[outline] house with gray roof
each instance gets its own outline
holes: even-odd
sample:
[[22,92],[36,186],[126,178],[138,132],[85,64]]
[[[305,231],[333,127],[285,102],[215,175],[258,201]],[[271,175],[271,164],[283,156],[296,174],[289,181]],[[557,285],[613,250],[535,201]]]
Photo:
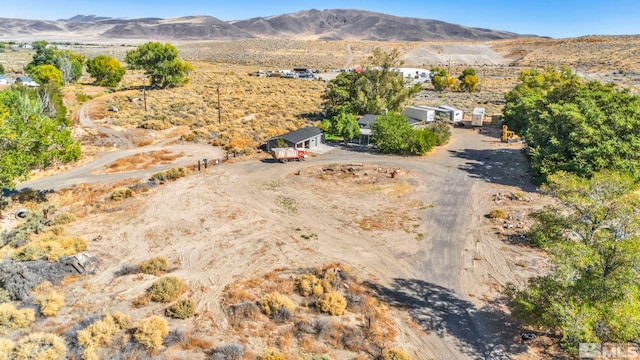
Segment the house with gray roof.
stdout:
[[285,143],[287,147],[291,147],[299,149],[312,149],[325,142],[324,131],[316,127],[310,126],[308,127],[302,128],[285,134],[269,138],[266,143],[266,147],[267,151],[271,151],[272,148],[276,148],[280,138]]

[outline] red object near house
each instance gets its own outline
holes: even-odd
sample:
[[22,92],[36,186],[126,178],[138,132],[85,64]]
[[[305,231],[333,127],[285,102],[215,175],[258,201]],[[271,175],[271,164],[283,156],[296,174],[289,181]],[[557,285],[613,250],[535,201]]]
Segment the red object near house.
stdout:
[[275,159],[283,163],[285,163],[290,160],[294,160],[298,161],[302,160],[306,160],[308,157],[306,150],[302,150],[294,148],[274,148],[270,151]]

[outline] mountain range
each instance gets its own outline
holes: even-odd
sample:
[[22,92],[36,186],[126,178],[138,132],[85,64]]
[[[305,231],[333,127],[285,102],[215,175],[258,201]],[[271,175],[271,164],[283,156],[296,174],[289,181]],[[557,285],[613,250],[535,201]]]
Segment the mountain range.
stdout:
[[137,18],[133,19],[101,17],[93,15],[78,15],[68,19],[61,19],[56,21],[0,18],[0,41],[16,40],[95,41],[137,40],[174,41],[228,40],[255,38],[278,38],[320,40],[361,40],[394,41],[457,40],[489,40],[506,39],[533,36],[504,31],[470,27],[428,19],[402,17],[362,10],[345,9],[321,10],[312,9],[288,14],[231,21],[224,21],[211,16],[191,16],[165,19],[159,18]]

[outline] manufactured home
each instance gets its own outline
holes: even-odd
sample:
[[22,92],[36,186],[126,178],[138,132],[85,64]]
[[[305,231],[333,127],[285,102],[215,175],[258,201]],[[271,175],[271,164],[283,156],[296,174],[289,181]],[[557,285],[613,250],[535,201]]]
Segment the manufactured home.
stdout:
[[485,113],[485,109],[483,108],[474,108],[472,114],[472,120],[471,125],[474,126],[482,126],[484,121]]
[[436,114],[436,108],[429,107],[425,106],[408,106],[403,112],[406,117],[424,122],[432,122],[436,120],[435,116]]
[[437,109],[437,114],[444,114],[449,117],[449,121],[454,122],[462,122],[463,120],[463,111],[459,109],[450,106],[444,105],[440,105]]

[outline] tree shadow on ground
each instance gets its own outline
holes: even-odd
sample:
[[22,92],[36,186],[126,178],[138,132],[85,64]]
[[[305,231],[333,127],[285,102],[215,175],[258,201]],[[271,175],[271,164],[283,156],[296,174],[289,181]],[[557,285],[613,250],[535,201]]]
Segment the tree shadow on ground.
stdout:
[[424,281],[416,279],[402,279],[396,278],[390,287],[384,287],[378,284],[367,283],[386,302],[395,307],[407,309],[414,322],[427,332],[436,334],[441,337],[448,335],[456,339],[457,345],[461,351],[474,359],[509,359],[514,355],[527,351],[527,346],[514,340],[518,334],[518,329],[510,323],[508,315],[495,306],[486,306],[478,308],[468,301],[461,299],[449,289]]
[[523,150],[518,148],[503,148],[499,149],[478,149],[450,150],[449,153],[456,157],[468,160],[464,164],[458,166],[459,169],[465,171],[475,178],[481,179],[490,183],[519,187],[522,191],[532,192],[536,190],[536,186],[532,184],[529,169],[528,161]]

